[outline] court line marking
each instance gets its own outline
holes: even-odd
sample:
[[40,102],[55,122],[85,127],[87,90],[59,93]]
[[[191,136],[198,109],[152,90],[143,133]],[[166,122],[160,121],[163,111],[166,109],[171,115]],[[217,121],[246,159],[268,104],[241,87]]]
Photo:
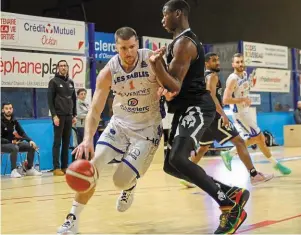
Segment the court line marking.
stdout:
[[260,228],[269,226],[275,224],[290,220],[295,219],[299,217],[301,217],[301,214],[294,216],[278,220],[267,220],[259,222],[254,224],[248,225],[244,228],[242,230],[238,230],[237,233],[243,233]]
[[[66,196],[71,196],[75,195],[75,192],[71,192],[69,193],[53,194],[43,195],[29,196],[21,197],[3,198],[2,197],[1,201],[8,201],[24,199],[29,199],[29,198],[37,200],[37,198],[46,197]],[[139,192],[138,190],[137,193],[141,193],[142,190],[143,194],[145,190],[159,189],[159,191],[165,190],[163,191],[165,191],[171,188],[174,189],[182,189],[182,188],[181,184],[180,186],[176,185],[178,186],[167,186],[169,187],[163,186],[159,186],[147,187],[139,188]],[[106,193],[111,192],[113,193],[107,195],[116,195],[121,193],[116,189],[110,189],[106,190],[98,190],[94,192],[97,193]],[[184,190],[186,190],[185,187]],[[102,195],[97,195],[100,196]],[[57,198],[52,198],[55,199]]]

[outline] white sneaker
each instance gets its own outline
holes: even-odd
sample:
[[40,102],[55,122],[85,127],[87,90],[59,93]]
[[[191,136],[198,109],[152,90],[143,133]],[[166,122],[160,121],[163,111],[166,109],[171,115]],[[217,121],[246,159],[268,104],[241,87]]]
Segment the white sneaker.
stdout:
[[260,172],[258,172],[258,173],[255,177],[251,177],[251,183],[253,186],[257,185],[261,183],[263,183],[270,180],[274,178],[274,174],[264,174]]
[[38,171],[32,167],[31,169],[27,170],[26,169],[25,175],[28,176],[41,176],[42,174],[43,173]]
[[17,169],[13,169],[15,170],[12,170],[11,174],[11,178],[21,178],[22,177],[21,174],[18,173]]
[[79,233],[78,232],[78,221],[76,219],[75,215],[71,214],[68,214],[65,221],[62,226],[59,227],[57,231],[57,235],[75,234]]
[[120,195],[117,201],[116,206],[117,211],[122,212],[126,211],[131,205],[134,199],[134,194],[135,188],[131,189],[133,190],[123,190]]

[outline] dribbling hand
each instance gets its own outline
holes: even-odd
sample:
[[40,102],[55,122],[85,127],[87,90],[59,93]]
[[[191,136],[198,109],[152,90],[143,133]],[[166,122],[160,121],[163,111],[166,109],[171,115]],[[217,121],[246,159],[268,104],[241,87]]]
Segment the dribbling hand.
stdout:
[[83,140],[83,142],[78,145],[72,152],[72,154],[76,154],[75,157],[75,159],[82,159],[84,153],[85,159],[89,160],[89,157],[90,155],[92,160],[94,157],[94,151],[93,140],[89,141],[90,140]]

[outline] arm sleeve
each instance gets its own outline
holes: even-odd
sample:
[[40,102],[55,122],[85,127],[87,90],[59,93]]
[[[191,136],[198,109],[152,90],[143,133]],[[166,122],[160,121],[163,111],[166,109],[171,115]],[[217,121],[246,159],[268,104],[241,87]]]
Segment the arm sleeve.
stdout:
[[[75,88],[72,95],[73,107],[73,116],[76,116],[77,114],[77,99],[75,91]],[[74,84],[72,80],[72,82],[74,88]]]
[[81,103],[77,102],[77,117],[80,119],[84,119],[86,117],[87,113],[86,109],[83,109]]
[[55,85],[54,81],[52,79],[49,81],[47,94],[48,96],[48,104],[52,117],[56,116],[55,105],[55,95],[56,97]]
[[7,144],[11,143],[9,140],[1,137],[1,144]]
[[28,137],[24,130],[18,121],[16,121],[16,127],[15,125],[16,130],[21,137],[22,135],[22,139],[23,139],[29,142],[33,140],[32,139]]

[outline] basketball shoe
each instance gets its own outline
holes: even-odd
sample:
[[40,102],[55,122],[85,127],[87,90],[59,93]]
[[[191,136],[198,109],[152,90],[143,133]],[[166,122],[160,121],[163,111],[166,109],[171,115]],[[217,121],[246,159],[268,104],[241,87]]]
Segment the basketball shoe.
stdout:
[[230,199],[239,205],[240,205],[241,208],[245,208],[244,207],[248,200],[250,195],[250,192],[246,189],[236,187],[232,187],[226,194]]
[[74,234],[74,235],[78,233],[78,222],[75,215],[70,213],[69,213],[66,218],[64,223],[59,228],[57,231],[57,235]]
[[116,205],[116,207],[117,211],[122,212],[126,211],[132,204],[133,200],[134,200],[134,196],[135,186],[127,190],[123,190],[118,198]]
[[236,204],[232,207],[220,207],[222,213],[220,216],[220,222],[219,226],[215,232],[213,233],[216,234],[232,234],[236,232],[237,230],[245,220],[247,218],[247,214],[245,210],[241,208],[241,206],[235,203]]

